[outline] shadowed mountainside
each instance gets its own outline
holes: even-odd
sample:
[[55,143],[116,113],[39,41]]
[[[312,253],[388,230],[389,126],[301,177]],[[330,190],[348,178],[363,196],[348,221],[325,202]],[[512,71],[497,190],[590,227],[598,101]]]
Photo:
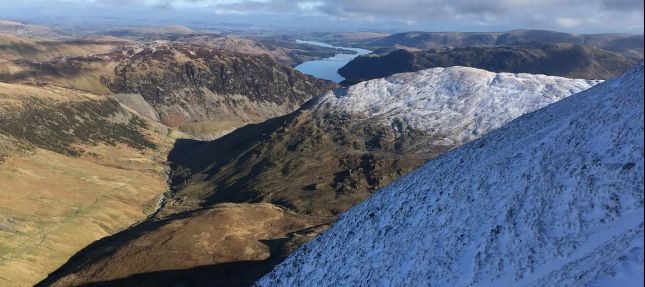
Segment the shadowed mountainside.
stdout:
[[[207,282],[219,286],[248,286],[264,274],[296,248],[327,228],[330,218],[306,216],[290,212],[271,204],[220,204],[211,207],[172,215],[162,219],[145,221],[122,232],[93,243],[71,258],[69,262],[47,279],[35,286],[121,286],[125,284],[135,286],[187,286],[198,286]],[[57,281],[50,280],[70,271],[75,274]],[[84,260],[86,264],[80,266],[70,263],[79,260]]]
[[473,46],[461,48],[449,48],[433,49],[426,51],[417,51],[397,50],[384,55],[376,55],[372,54],[358,57],[350,62],[339,70],[339,74],[346,78],[345,85],[361,81],[388,76],[396,73],[416,71],[436,67],[463,66],[479,68],[499,72],[545,74],[573,78],[596,79],[608,79],[618,76],[637,62],[620,55],[592,46],[585,46],[569,44],[532,44],[513,46]]
[[[179,140],[168,158],[172,165],[172,192],[166,194],[163,205],[155,217],[110,238],[89,246],[41,283],[41,287],[92,284],[111,286],[128,283],[146,286],[183,284],[192,280],[189,276],[216,278],[223,284],[250,284],[257,274],[267,271],[295,248],[322,232],[343,212],[365,199],[378,189],[430,159],[483,134],[515,117],[587,88],[596,82],[534,75],[497,74],[470,68],[457,67],[448,69],[435,69],[366,82],[346,89],[328,93],[309,102],[296,112],[258,124],[248,125],[214,141]],[[243,260],[224,278],[208,273],[237,260]],[[432,106],[447,106],[447,110],[432,110]],[[281,224],[283,217],[291,218],[285,226]]]

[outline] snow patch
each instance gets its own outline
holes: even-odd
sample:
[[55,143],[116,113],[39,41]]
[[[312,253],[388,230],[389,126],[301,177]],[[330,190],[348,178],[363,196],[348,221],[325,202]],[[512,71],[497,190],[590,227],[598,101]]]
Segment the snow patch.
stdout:
[[[479,139],[429,162],[422,167],[379,191],[375,195],[340,216],[339,221],[327,231],[302,247],[258,282],[257,286],[643,286],[643,213],[644,190],[643,95],[643,62],[626,74],[532,113],[526,114]],[[349,96],[344,107],[377,114],[399,109],[398,104],[373,109],[370,101],[355,101]],[[414,76],[410,74],[363,86],[388,85]],[[473,77],[488,76],[487,82],[505,81],[506,76],[477,72]],[[514,100],[502,96],[491,100],[491,104]],[[453,106],[454,101],[446,100],[443,105],[457,111],[463,110]],[[445,82],[443,90],[464,88]],[[438,92],[433,98],[450,97]],[[407,89],[398,85],[389,91]],[[541,90],[557,90],[562,88],[555,86]],[[437,109],[432,105],[419,105],[428,109]],[[512,79],[513,82],[526,82],[531,80]]]
[[382,121],[386,126],[400,119],[413,128],[432,132],[443,139],[442,145],[456,145],[475,139],[521,115],[538,109],[576,93],[585,90],[602,81],[563,78],[552,76],[525,74],[496,73],[474,68],[462,67],[450,67],[448,68],[434,68],[411,73],[397,74],[385,79],[379,79],[363,82],[343,90],[327,93],[319,102],[320,106],[338,111],[359,114],[370,120]]

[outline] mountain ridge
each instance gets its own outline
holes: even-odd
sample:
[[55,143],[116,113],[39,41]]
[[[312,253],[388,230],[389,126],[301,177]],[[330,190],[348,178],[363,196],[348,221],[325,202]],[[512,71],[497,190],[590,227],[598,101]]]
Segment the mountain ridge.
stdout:
[[397,44],[411,48],[415,48],[423,50],[445,47],[464,47],[478,45],[510,45],[536,43],[549,44],[562,44],[593,45],[635,59],[643,59],[643,35],[618,33],[596,34],[583,34],[569,33],[545,30],[528,30],[516,30],[505,32],[428,32],[418,31],[397,33],[368,43],[367,45],[380,48],[392,46]]
[[378,55],[372,54],[358,57],[339,69],[339,74],[346,78],[346,83],[353,83],[368,79],[378,78],[401,72],[410,72],[435,67],[466,66],[501,72],[542,74],[572,78],[599,79],[610,79],[618,76],[638,62],[621,55],[592,46],[585,46],[574,44],[523,44],[512,46],[475,46],[431,49],[424,51],[395,50],[384,55]]
[[625,283],[636,286],[643,283],[643,62],[620,77],[521,117],[479,139],[429,162],[423,167],[396,181],[340,217],[339,221],[327,231],[302,247],[258,282],[257,286],[409,285],[416,284],[471,286],[525,285],[530,286],[557,286]]
[[[353,111],[356,104],[348,104],[345,98],[358,98],[358,102],[388,105],[384,101],[370,97],[365,86],[381,91],[381,96],[394,98],[401,110],[428,110],[423,101],[435,104],[425,97],[439,101],[445,106],[462,106],[468,103],[486,103],[488,98],[493,102],[500,101],[496,108],[483,106],[477,115],[458,108],[453,113],[464,112],[464,124],[473,118],[496,123],[479,126],[481,134],[514,117],[593,86],[596,82],[543,76],[502,74],[461,67],[454,67],[401,75],[358,85],[355,89],[338,90],[312,100],[296,112],[258,124],[249,125],[214,141],[204,142],[180,140],[169,158],[173,166],[172,191],[167,194],[166,204],[155,217],[139,225],[94,244],[80,252],[61,268],[41,282],[39,286],[57,286],[91,284],[110,286],[128,285],[153,286],[160,284],[188,284],[198,282],[237,280],[250,272],[260,277],[298,246],[325,230],[337,215],[371,195],[379,188],[435,157],[471,138],[472,130],[460,128],[451,130],[455,135],[453,140],[445,142],[429,128],[415,125],[413,121],[384,117],[369,107]],[[235,209],[245,205],[248,212],[253,206],[270,204],[298,215],[302,220],[315,218],[318,224],[301,229],[280,241],[270,240],[268,256],[247,257],[222,277],[221,268],[229,268],[231,262],[214,260],[209,263],[200,260],[200,268],[188,268],[185,261],[164,256],[165,252],[182,252],[200,247],[204,238],[193,230],[184,230],[180,227],[186,219],[200,221],[205,212],[226,203]],[[178,238],[191,238],[195,240],[174,241],[169,251],[162,243],[150,249],[145,247],[150,238],[161,238],[167,229],[172,229]],[[217,248],[207,250],[213,254],[228,253],[229,245],[223,243]],[[166,274],[154,265],[163,260],[165,268],[174,270]],[[445,124],[456,122],[451,118],[434,112]],[[231,219],[217,217],[217,225],[230,224]],[[134,274],[123,266],[136,266]],[[514,98],[524,98],[524,101],[507,101]],[[245,230],[246,226],[236,226],[236,230]],[[136,259],[127,254],[138,254]],[[120,274],[118,279],[109,274]],[[246,284],[253,277],[246,277]],[[500,94],[499,89],[508,91]]]
[[[126,94],[140,94],[146,102],[152,106],[160,122],[171,127],[183,127],[186,133],[205,137],[239,127],[246,123],[258,122],[293,111],[311,97],[337,87],[335,83],[305,75],[289,67],[278,64],[266,56],[251,56],[208,47],[189,44],[159,41],[145,44],[123,47],[108,53],[78,57],[62,58],[40,63],[23,63],[21,71],[0,75],[6,82],[38,84],[43,82],[90,92],[101,95]],[[201,124],[215,128],[220,121],[231,124],[204,136],[199,131],[209,129],[195,125]]]

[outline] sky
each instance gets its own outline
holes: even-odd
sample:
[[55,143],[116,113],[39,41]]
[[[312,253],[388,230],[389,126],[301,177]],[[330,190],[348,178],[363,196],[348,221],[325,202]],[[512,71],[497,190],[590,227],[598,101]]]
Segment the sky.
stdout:
[[413,30],[436,31],[506,31],[516,29],[546,29],[566,32],[589,33],[622,32],[643,34],[643,0],[568,0],[564,1],[548,0],[0,0],[0,18],[46,22],[101,22],[113,24],[149,25],[162,24],[175,24],[199,26],[220,25],[224,24],[241,27],[274,27],[294,30],[303,29],[315,31],[339,30],[409,31]]

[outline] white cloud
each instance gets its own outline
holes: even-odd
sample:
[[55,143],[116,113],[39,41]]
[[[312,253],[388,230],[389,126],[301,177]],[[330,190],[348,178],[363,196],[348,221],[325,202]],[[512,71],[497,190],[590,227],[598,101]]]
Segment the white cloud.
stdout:
[[643,0],[463,0],[284,0],[46,0],[24,0],[20,3],[50,3],[64,1],[73,1],[92,5],[117,7],[122,10],[131,7],[148,7],[170,9],[192,9],[205,10],[222,15],[246,15],[257,18],[262,15],[283,15],[286,22],[289,17],[318,16],[349,21],[369,23],[380,22],[399,23],[401,27],[415,26],[442,29],[459,29],[478,30],[527,28],[532,28],[592,32],[619,31],[643,33]]

